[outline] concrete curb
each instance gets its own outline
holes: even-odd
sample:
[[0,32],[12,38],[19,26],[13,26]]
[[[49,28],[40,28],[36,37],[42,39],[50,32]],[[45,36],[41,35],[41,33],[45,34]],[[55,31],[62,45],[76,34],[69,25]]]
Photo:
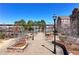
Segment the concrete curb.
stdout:
[[27,42],[24,46],[20,47],[9,47],[9,49],[15,49],[20,50],[24,50],[25,48],[28,44]]

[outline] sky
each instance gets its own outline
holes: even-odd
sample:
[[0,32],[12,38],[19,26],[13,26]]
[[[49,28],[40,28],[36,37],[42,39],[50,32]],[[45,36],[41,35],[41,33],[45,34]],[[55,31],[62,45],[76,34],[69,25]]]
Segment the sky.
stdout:
[[23,19],[27,22],[29,20],[37,21],[42,19],[46,21],[47,24],[52,24],[53,22],[53,18],[51,17],[55,14],[57,16],[67,16],[71,15],[73,9],[75,8],[79,8],[79,4],[77,3],[0,3],[0,24],[12,24],[16,21]]

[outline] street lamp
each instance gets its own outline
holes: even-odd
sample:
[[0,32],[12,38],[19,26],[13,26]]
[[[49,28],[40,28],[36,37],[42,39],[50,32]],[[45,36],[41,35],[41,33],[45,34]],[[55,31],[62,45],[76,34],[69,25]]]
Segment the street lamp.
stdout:
[[34,40],[34,25],[31,27],[33,27],[32,32],[32,40]]
[[46,24],[44,27],[45,37],[46,35]]
[[57,33],[56,28],[56,22],[57,16],[53,16],[54,24],[54,54],[56,54],[56,31]]

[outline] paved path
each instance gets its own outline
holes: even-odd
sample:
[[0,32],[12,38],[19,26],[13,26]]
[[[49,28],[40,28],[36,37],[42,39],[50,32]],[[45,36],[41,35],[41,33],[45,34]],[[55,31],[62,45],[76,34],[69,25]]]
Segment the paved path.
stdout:
[[[39,34],[35,35],[34,40],[29,40],[29,44],[24,51],[25,52],[13,52],[15,51],[11,52],[6,53],[8,52],[4,53],[1,54],[10,54],[13,55],[11,54],[16,55],[14,54],[23,55],[52,55],[54,54],[45,48],[40,45],[44,45],[50,49],[53,50],[53,44],[45,40],[45,36],[44,33],[40,33],[42,32],[38,33]],[[62,55],[63,53],[62,49],[61,48],[57,46],[57,54]]]

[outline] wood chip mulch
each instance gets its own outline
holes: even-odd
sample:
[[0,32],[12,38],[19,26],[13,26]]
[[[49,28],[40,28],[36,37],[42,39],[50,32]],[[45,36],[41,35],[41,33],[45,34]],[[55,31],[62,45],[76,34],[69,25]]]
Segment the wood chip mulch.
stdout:
[[21,47],[25,45],[27,43],[25,39],[21,39],[18,44],[17,44],[12,47]]
[[79,45],[75,44],[69,44],[61,41],[57,41],[57,42],[62,44],[65,45],[66,49],[74,55],[79,55],[79,47],[78,49]]

